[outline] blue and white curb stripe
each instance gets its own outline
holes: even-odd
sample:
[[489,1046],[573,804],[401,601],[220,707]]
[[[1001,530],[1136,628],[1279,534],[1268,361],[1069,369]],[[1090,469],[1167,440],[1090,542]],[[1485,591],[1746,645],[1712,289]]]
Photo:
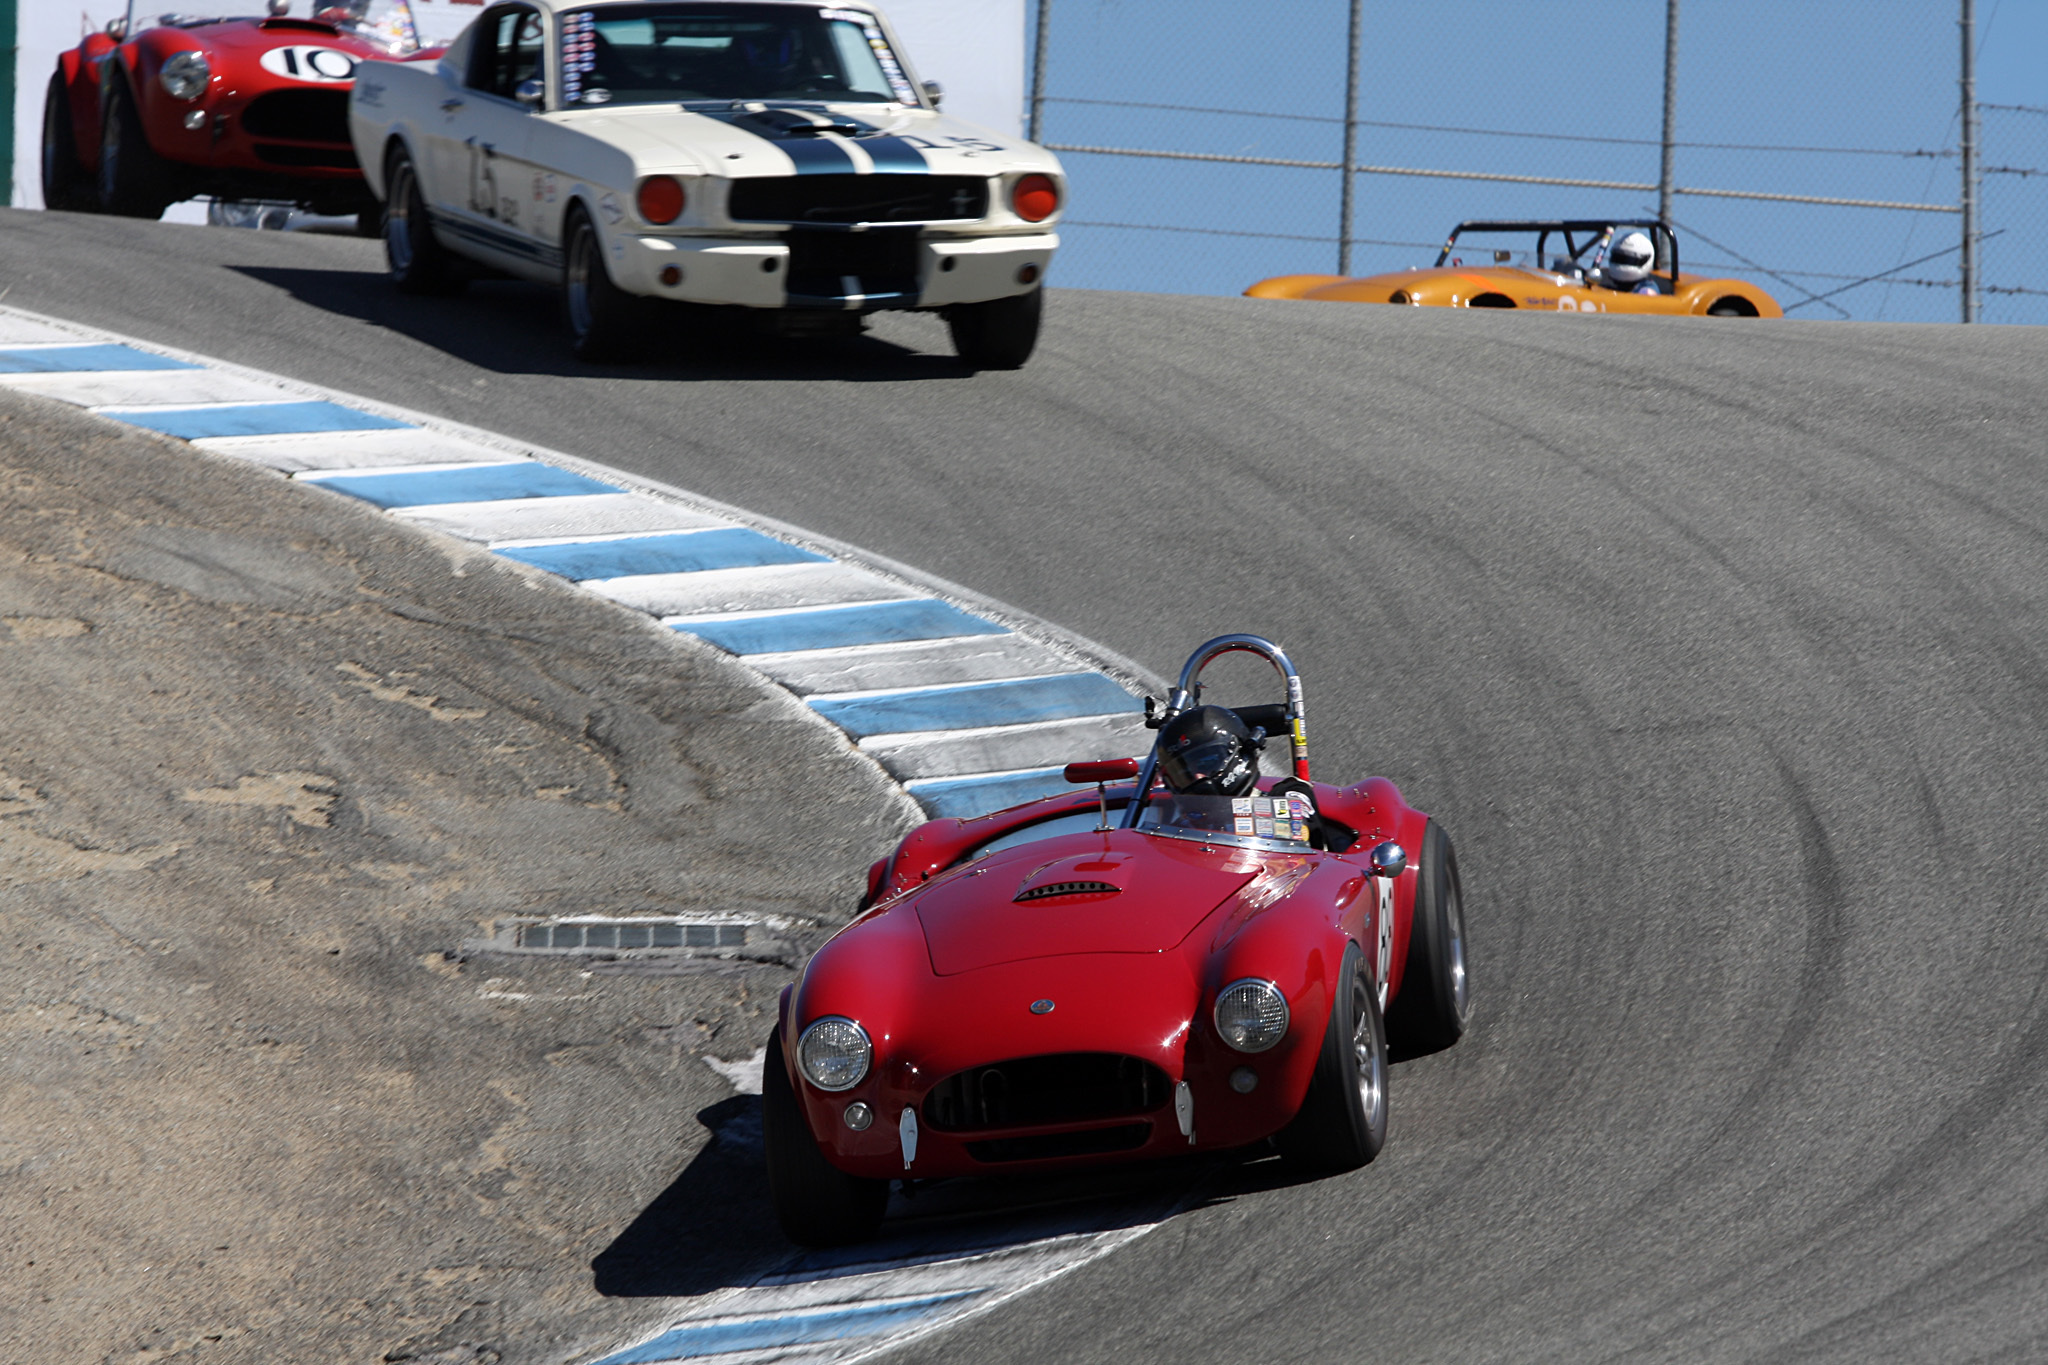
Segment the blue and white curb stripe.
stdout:
[[0,307],[0,385],[62,401],[370,503],[406,520],[557,575],[730,654],[789,691],[885,769],[931,815],[975,815],[1066,788],[1059,771],[1067,762],[1129,755],[1145,747],[1136,689],[1162,690],[1158,680],[1100,648],[919,572],[639,477],[484,431],[224,362],[22,311]]

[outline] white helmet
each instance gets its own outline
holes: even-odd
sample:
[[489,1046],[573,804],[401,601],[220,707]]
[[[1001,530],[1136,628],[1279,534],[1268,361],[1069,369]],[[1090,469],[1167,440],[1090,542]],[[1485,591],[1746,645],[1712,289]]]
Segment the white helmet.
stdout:
[[1646,278],[1654,261],[1654,248],[1648,235],[1640,230],[1630,228],[1612,242],[1608,250],[1604,271],[1605,278],[1616,284],[1635,285]]

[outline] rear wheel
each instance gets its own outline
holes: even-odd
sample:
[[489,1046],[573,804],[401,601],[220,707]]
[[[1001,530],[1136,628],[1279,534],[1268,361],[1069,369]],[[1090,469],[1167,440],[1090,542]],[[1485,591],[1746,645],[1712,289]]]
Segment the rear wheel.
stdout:
[[785,1066],[779,1028],[767,1043],[763,1074],[763,1129],[771,1197],[779,1223],[787,1236],[800,1245],[818,1247],[845,1245],[871,1239],[880,1227],[888,1199],[889,1182],[850,1176],[830,1164],[823,1155],[798,1102]]
[[98,207],[92,179],[79,158],[68,90],[60,71],[52,76],[46,96],[42,134],[42,183],[45,206],[52,210],[90,212]]
[[647,301],[621,290],[612,280],[604,261],[603,243],[587,213],[579,206],[570,212],[564,257],[563,310],[573,349],[579,359],[596,362],[625,359],[637,349],[646,313]]
[[1277,1140],[1282,1156],[1289,1163],[1317,1173],[1351,1171],[1371,1162],[1385,1145],[1388,1122],[1388,1056],[1385,1030],[1378,1005],[1376,988],[1367,971],[1363,954],[1355,943],[1346,948],[1317,1065],[1301,1109]]
[[1029,293],[974,304],[954,305],[945,312],[957,354],[961,360],[978,369],[1015,369],[1021,367],[1033,352],[1039,334],[1043,307],[1043,288],[1034,288]]
[[1456,1044],[1467,1027],[1471,1008],[1462,907],[1462,890],[1454,848],[1441,827],[1433,819],[1426,824],[1416,869],[1417,881],[1414,910],[1400,993],[1388,1013],[1388,1027],[1396,1049],[1404,1058],[1436,1052]]
[[154,219],[180,197],[172,167],[153,151],[148,143],[134,96],[118,78],[113,85],[103,125],[98,172],[100,209],[115,215]]
[[1732,295],[1715,301],[1706,312],[1708,317],[1758,317],[1758,310],[1747,300]]
[[385,185],[387,198],[382,223],[389,278],[400,292],[417,295],[451,295],[461,292],[467,282],[456,261],[434,236],[417,172],[408,152],[401,147],[390,152]]

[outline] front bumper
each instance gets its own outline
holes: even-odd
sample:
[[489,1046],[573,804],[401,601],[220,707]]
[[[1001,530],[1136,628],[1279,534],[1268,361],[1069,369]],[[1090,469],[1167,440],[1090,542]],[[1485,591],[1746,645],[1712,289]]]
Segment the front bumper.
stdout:
[[1056,233],[917,240],[907,267],[863,274],[806,267],[805,249],[783,238],[713,238],[624,234],[615,242],[611,268],[615,283],[629,293],[684,302],[763,309],[799,308],[862,312],[889,309],[926,309],[981,302],[1028,293],[1040,284],[1059,244]]

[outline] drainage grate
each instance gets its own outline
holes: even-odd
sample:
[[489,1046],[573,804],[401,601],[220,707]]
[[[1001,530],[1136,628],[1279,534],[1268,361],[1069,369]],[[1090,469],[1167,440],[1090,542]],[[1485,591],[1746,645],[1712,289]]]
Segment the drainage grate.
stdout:
[[642,949],[712,949],[745,947],[750,926],[743,923],[693,923],[665,920],[634,919],[613,921],[586,921],[522,924],[516,928],[515,946],[522,949],[589,951],[612,951]]

